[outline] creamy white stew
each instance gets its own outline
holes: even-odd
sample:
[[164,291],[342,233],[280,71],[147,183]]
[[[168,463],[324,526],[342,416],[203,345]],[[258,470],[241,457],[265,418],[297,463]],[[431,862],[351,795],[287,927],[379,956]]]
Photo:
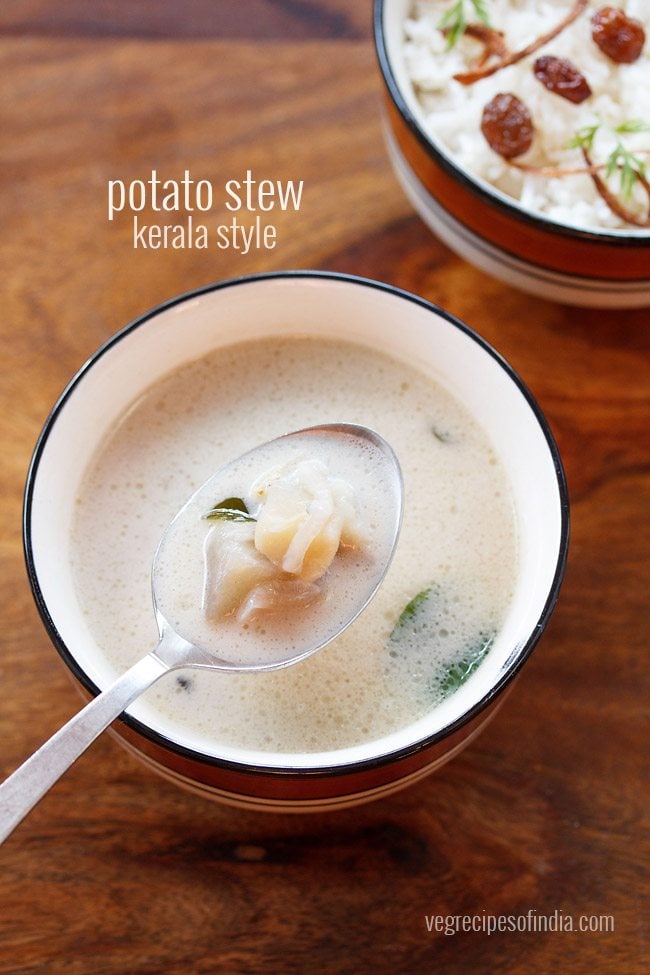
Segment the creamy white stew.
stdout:
[[[378,595],[355,623],[315,656],[282,671],[239,675],[189,670],[163,679],[146,696],[168,725],[170,736],[199,736],[228,746],[272,752],[327,751],[369,741],[406,726],[436,707],[480,667],[508,610],[517,571],[517,543],[513,502],[503,467],[476,418],[432,378],[399,361],[359,345],[311,338],[278,338],[232,345],[184,366],[154,384],[119,420],[94,456],[81,487],[74,519],[71,555],[78,597],[93,637],[117,675],[143,656],[158,639],[151,598],[151,565],[159,539],[172,518],[198,486],[223,465],[257,445],[293,430],[322,423],[349,422],[373,427],[394,447],[402,467],[405,486],[404,519],[396,555]],[[375,497],[364,507],[363,489],[355,500],[363,519],[381,519],[381,501]],[[274,614],[265,617],[264,628],[273,640]]]

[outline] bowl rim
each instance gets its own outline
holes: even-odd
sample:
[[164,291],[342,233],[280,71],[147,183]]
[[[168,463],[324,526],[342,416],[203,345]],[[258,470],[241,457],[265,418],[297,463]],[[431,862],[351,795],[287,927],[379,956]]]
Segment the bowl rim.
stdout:
[[584,241],[626,248],[650,247],[650,234],[635,234],[613,229],[598,230],[572,226],[523,208],[518,202],[497,194],[490,189],[489,184],[478,179],[455,163],[452,156],[443,152],[426,133],[409,107],[393,71],[387,46],[384,25],[384,11],[388,0],[373,0],[373,28],[375,48],[383,80],[389,95],[405,124],[423,148],[446,173],[486,203],[494,206],[505,214],[523,223],[541,230]]
[[39,584],[35,563],[31,524],[34,489],[39,467],[47,441],[66,403],[85,376],[107,352],[138,328],[174,306],[226,288],[244,286],[248,283],[300,280],[334,281],[373,289],[415,304],[440,317],[478,344],[505,372],[525,399],[539,425],[548,447],[555,471],[560,509],[560,534],[557,562],[545,604],[525,643],[518,645],[515,659],[505,667],[499,679],[471,708],[436,732],[409,744],[377,756],[356,761],[324,766],[263,765],[212,756],[180,744],[124,712],[120,717],[121,721],[148,740],[176,754],[204,765],[241,773],[262,776],[305,777],[327,777],[354,774],[380,768],[417,755],[454,734],[488,708],[513,680],[531,654],[546,626],[557,601],[567,562],[569,537],[569,499],[565,475],[558,448],[548,422],[532,394],[516,371],[485,339],[447,311],[419,296],[398,287],[368,278],[335,271],[302,269],[255,273],[222,280],[190,290],[156,305],[118,330],[87,359],[66,385],[46,419],[36,443],[27,474],[23,507],[23,549],[28,579],[37,609],[50,639],[70,671],[89,693],[96,697],[100,690],[86,674],[64,642],[51,616]]

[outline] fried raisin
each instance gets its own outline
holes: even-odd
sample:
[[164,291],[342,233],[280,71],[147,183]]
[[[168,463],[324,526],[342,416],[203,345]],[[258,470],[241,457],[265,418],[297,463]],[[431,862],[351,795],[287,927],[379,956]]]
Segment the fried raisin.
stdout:
[[616,63],[632,63],[639,58],[645,42],[645,31],[642,25],[638,20],[628,17],[622,9],[606,6],[597,11],[592,17],[591,26],[592,39],[604,54]]
[[511,93],[498,93],[485,107],[482,115],[481,130],[487,142],[494,151],[505,158],[513,158],[526,152],[532,144],[534,129],[530,112],[524,103]]
[[533,70],[536,77],[548,90],[576,104],[580,103],[590,96],[591,90],[587,80],[571,61],[553,56],[541,56],[535,60]]

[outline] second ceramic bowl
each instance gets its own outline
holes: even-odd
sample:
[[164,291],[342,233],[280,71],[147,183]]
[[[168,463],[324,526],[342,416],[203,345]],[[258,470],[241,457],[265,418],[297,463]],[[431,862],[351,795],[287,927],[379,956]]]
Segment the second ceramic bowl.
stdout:
[[412,0],[375,0],[374,17],[376,49],[385,86],[385,131],[389,154],[398,179],[415,209],[438,237],[463,258],[496,278],[535,295],[576,305],[617,308],[650,306],[650,229],[598,231],[570,227],[525,209],[518,202],[463,169],[444,146],[431,133],[406,70],[404,55],[404,23],[412,6]]

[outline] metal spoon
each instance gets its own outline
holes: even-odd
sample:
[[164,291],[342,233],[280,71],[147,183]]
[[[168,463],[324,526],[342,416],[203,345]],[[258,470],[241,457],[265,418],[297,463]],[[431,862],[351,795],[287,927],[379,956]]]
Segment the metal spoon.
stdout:
[[[0,786],[0,844],[99,734],[141,694],[162,676],[178,668],[196,668],[238,672],[280,669],[304,659],[329,643],[359,615],[377,592],[393,556],[401,524],[403,487],[400,467],[393,450],[381,436],[366,427],[343,423],[317,426],[291,433],[259,446],[226,465],[201,486],[177,514],[164,533],[155,555],[152,570],[152,594],[160,638],[157,646],[74,716]],[[368,570],[350,598],[330,607],[332,614],[327,623],[300,629],[282,654],[265,655],[260,645],[260,659],[229,653],[227,646],[197,646],[192,640],[192,634],[177,632],[184,627],[171,623],[161,610],[161,604],[171,605],[168,592],[160,593],[161,578],[166,578],[165,561],[169,556],[170,540],[187,526],[196,524],[196,513],[206,499],[233,495],[232,487],[249,478],[257,462],[276,450],[281,458],[292,452],[318,456],[330,448],[341,456],[341,450],[358,457],[361,451],[372,472],[384,484],[382,510],[373,514],[385,527],[368,560]]]

